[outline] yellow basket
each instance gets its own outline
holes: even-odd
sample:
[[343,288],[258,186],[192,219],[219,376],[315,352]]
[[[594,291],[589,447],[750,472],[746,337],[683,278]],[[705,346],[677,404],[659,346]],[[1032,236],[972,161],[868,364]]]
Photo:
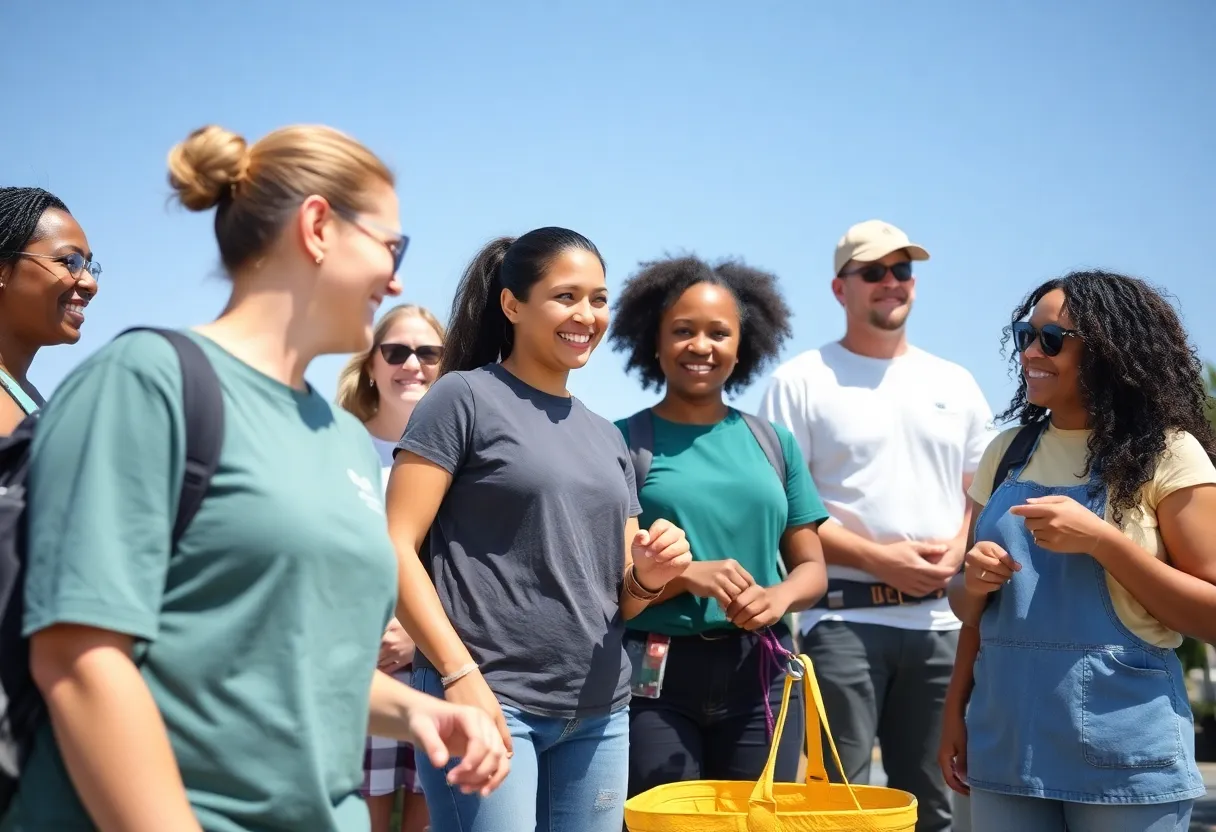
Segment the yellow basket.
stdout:
[[[724,781],[690,781],[659,786],[629,799],[624,806],[627,832],[913,832],[917,819],[917,800],[911,793],[889,788],[828,783],[820,738],[821,725],[827,737],[838,771],[844,771],[829,728],[820,690],[809,657],[800,655],[790,660],[800,668],[787,676],[768,759],[758,782]],[[807,774],[806,784],[773,782],[777,751],[788,710],[791,690],[797,676],[802,678],[806,710]]]

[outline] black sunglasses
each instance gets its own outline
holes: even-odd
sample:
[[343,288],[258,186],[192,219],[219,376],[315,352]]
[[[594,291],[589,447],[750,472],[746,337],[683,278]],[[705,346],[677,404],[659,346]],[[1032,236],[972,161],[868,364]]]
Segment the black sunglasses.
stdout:
[[1078,337],[1079,333],[1075,330],[1064,328],[1056,324],[1046,324],[1040,330],[1028,322],[1018,322],[1012,326],[1012,335],[1015,348],[1018,353],[1025,352],[1037,338],[1043,353],[1050,357],[1056,356],[1061,352],[1066,337]]
[[841,277],[854,276],[860,276],[863,281],[870,284],[877,284],[884,279],[889,270],[898,282],[906,282],[913,277],[912,262],[905,261],[888,266],[876,263],[862,268],[849,271],[841,272]]
[[430,345],[420,346],[416,348],[398,343],[382,343],[379,347],[382,356],[389,365],[396,366],[404,364],[412,356],[416,356],[421,364],[429,366],[437,365],[441,361],[443,353],[443,347]]

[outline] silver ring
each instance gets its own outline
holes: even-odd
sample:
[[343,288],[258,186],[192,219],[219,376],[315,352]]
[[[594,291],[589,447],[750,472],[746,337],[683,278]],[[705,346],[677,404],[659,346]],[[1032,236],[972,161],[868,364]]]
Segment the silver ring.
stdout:
[[987,574],[987,570],[982,570],[979,576],[980,579],[983,580]]

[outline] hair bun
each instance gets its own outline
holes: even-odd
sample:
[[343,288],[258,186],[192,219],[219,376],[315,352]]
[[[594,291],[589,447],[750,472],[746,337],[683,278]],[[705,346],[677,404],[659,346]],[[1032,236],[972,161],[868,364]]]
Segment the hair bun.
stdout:
[[179,201],[189,210],[204,211],[216,206],[231,186],[243,179],[248,169],[249,153],[247,143],[241,136],[215,125],[209,125],[194,131],[183,141],[174,146],[168,156],[169,182],[176,191]]

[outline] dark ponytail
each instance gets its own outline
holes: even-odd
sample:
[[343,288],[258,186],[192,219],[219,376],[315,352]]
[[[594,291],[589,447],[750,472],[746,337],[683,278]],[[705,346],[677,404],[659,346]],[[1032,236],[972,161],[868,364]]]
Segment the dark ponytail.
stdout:
[[513,327],[502,309],[500,292],[507,288],[520,302],[526,302],[531,289],[543,276],[552,259],[567,249],[581,249],[595,254],[603,267],[603,257],[591,241],[579,233],[559,227],[544,227],[529,232],[518,238],[501,237],[490,242],[476,255],[463,274],[453,303],[440,375],[453,371],[470,370],[504,359],[511,354],[514,338]]

